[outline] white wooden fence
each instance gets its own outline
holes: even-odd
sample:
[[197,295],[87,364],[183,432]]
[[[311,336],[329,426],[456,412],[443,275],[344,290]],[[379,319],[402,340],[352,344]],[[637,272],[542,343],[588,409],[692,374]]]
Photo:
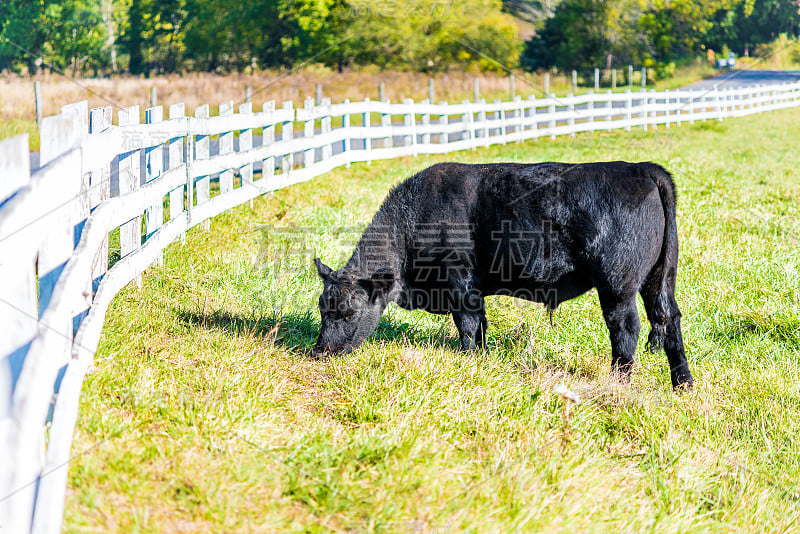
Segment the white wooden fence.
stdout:
[[183,104],[147,109],[143,125],[138,106],[118,110],[118,125],[112,125],[111,107],[88,110],[86,101],[64,107],[61,114],[41,121],[41,166],[31,174],[26,135],[0,142],[0,407],[0,532],[56,532],[60,530],[72,439],[82,382],[95,353],[108,306],[116,294],[162,256],[164,249],[192,227],[268,191],[300,182],[353,162],[430,153],[442,153],[488,145],[597,130],[665,127],[701,120],[718,120],[800,105],[800,83],[724,90],[604,93],[495,102],[430,103],[361,101],[294,108],[291,101],[276,109],[272,101],[256,113],[249,102],[234,109],[232,101],[220,104],[218,116],[211,117],[206,104],[187,117]]

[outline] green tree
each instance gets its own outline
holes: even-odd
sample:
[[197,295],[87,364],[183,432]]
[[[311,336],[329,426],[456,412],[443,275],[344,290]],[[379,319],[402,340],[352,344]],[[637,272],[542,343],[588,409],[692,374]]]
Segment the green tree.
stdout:
[[528,66],[534,68],[557,66],[564,69],[575,69],[585,71],[598,67],[641,62],[646,52],[647,43],[637,26],[644,7],[636,0],[564,0],[557,7],[553,17],[547,20],[543,29],[527,46],[524,62]]
[[48,4],[45,0],[3,0],[0,4],[0,70],[27,67],[31,70],[36,70],[36,60],[41,57],[41,47],[46,41],[46,36],[43,30],[46,25],[47,18],[46,11]]
[[348,42],[338,47],[335,53],[341,63],[342,50],[348,54],[347,62],[358,64],[372,64],[421,70],[439,70],[454,66],[495,69],[517,65],[521,47],[516,25],[510,16],[502,12],[502,3],[498,0],[480,0],[443,2],[439,0],[420,0],[410,9],[406,4],[389,2],[382,3],[352,2],[349,11],[344,13],[344,5],[330,11],[338,18],[339,37],[346,36]]
[[647,11],[641,18],[640,24],[652,47],[653,60],[660,62],[668,62],[677,58],[690,56],[700,51],[698,46],[703,43],[706,33],[713,27],[715,14],[720,10],[727,9],[733,4],[734,0],[650,0]]
[[50,4],[45,12],[49,20],[46,45],[44,47],[46,57],[51,63],[63,68],[70,68],[74,77],[78,75],[88,68],[100,69],[108,66],[107,59],[102,52],[107,36],[105,25],[102,19],[100,0],[61,0]]
[[714,14],[714,24],[707,33],[705,40],[706,44],[716,49],[726,46],[740,54],[761,44],[772,42],[781,34],[796,35],[800,32],[800,2],[784,0],[738,0],[734,5],[727,9],[721,9]]

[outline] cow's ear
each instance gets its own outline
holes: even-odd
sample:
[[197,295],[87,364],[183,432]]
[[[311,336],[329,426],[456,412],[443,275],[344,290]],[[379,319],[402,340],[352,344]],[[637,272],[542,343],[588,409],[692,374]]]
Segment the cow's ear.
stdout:
[[361,283],[373,299],[378,296],[388,294],[394,284],[395,278],[393,271],[388,266],[377,271],[368,279],[364,279],[360,281]]
[[314,261],[317,271],[319,275],[322,280],[328,281],[333,279],[333,270],[322,262],[319,258],[315,258]]

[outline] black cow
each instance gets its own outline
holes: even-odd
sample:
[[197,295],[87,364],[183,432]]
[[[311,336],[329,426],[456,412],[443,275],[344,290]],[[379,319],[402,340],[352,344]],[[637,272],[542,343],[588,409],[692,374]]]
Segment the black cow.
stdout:
[[483,298],[492,295],[508,295],[542,303],[551,309],[596,287],[612,344],[612,368],[627,379],[633,365],[640,326],[635,294],[641,294],[650,325],[649,350],[665,349],[670,365],[672,386],[689,390],[693,383],[684,352],[675,288],[678,254],[675,187],[669,172],[654,163],[607,162],[582,164],[549,163],[533,164],[436,164],[394,187],[365,231],[348,263],[336,272],[316,259],[316,266],[325,286],[319,300],[322,328],[312,353],[353,351],[376,329],[383,311],[391,301],[406,309],[422,309],[434,313],[451,313],[459,332],[462,350],[472,350],[485,344],[487,326]]

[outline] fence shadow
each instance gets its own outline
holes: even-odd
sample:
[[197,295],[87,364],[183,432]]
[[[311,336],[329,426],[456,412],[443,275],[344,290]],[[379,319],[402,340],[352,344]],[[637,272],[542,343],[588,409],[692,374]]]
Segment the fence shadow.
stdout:
[[[178,319],[187,326],[221,331],[232,336],[275,337],[275,344],[287,350],[309,355],[320,330],[320,322],[310,312],[302,313],[289,313],[282,315],[247,315],[221,310],[203,313],[179,308],[175,313]],[[384,341],[405,341],[413,345],[440,345],[444,342],[445,346],[457,350],[459,346],[458,340],[429,329],[419,329],[408,323],[383,317],[377,329],[369,339]]]

